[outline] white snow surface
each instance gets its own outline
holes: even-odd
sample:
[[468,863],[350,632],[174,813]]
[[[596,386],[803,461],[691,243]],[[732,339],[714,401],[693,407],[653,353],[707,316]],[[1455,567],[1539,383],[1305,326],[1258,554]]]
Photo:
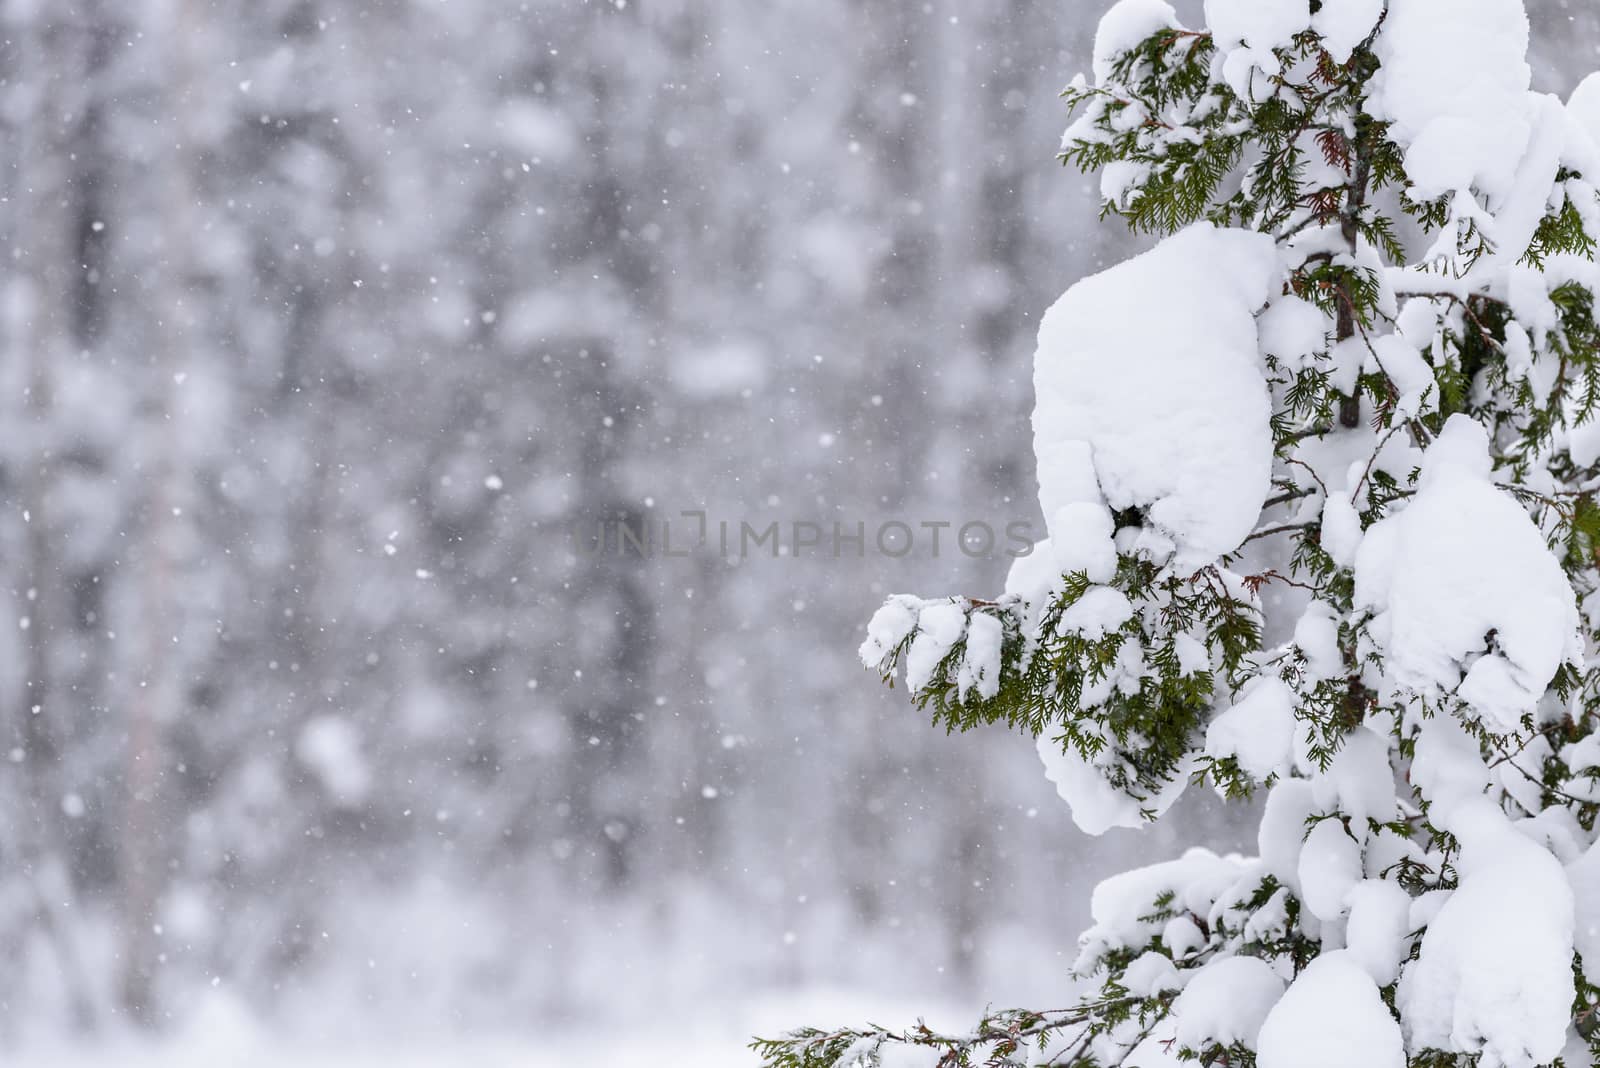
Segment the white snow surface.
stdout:
[[1307,29],[1311,21],[1310,0],[1205,0],[1204,9],[1206,22],[1217,45],[1222,48],[1243,44],[1258,50],[1288,47],[1295,35]]
[[[1568,113],[1577,127],[1586,132],[1596,144],[1600,146],[1600,70],[1586,77],[1573,91],[1566,105]],[[1600,175],[1589,175],[1591,180],[1600,179]]]
[[1363,837],[1367,834],[1369,821],[1383,823],[1393,820],[1396,814],[1395,790],[1387,737],[1363,726],[1346,733],[1325,772],[1317,772],[1312,779],[1317,806],[1323,811],[1341,811],[1350,817],[1354,832]]
[[1238,1043],[1254,1050],[1263,1023],[1285,989],[1285,981],[1264,961],[1258,958],[1235,956],[1215,961],[1201,969],[1190,980],[1174,1003],[1173,1012],[1176,1018],[1176,1037],[1180,1045],[1198,1051],[1211,1042],[1225,1046]]
[[[1453,416],[1426,454],[1417,493],[1406,507],[1368,529],[1355,559],[1356,605],[1376,613],[1368,629],[1384,653],[1389,674],[1401,686],[1430,698],[1455,689],[1486,721],[1503,733],[1517,729],[1521,715],[1534,707],[1563,660],[1580,658],[1576,596],[1536,526],[1514,499],[1491,483],[1487,435],[1479,424],[1463,416]],[[1484,644],[1492,631],[1493,649]]]
[[1161,29],[1179,25],[1174,9],[1163,0],[1119,0],[1102,17],[1098,25],[1093,52],[1093,71],[1097,83],[1103,84],[1110,78],[1112,65],[1116,57],[1142,42]]
[[906,656],[906,679],[908,688],[914,693],[927,686],[935,674],[939,665],[964,635],[966,624],[966,613],[961,605],[952,601],[937,601],[924,606],[918,615],[917,634]]
[[1204,754],[1215,759],[1234,757],[1243,772],[1258,781],[1265,781],[1269,776],[1287,773],[1293,761],[1294,695],[1280,678],[1264,676],[1247,683],[1235,703],[1216,717],[1207,729]]
[[1391,0],[1388,15],[1373,47],[1381,63],[1367,107],[1376,118],[1392,121],[1391,134],[1406,151],[1406,169],[1419,199],[1430,199],[1477,187],[1495,200],[1509,190],[1532,133],[1527,107],[1531,71],[1526,60],[1530,26],[1521,0]]
[[1281,779],[1269,792],[1258,832],[1258,851],[1265,870],[1293,889],[1299,890],[1299,860],[1306,834],[1306,821],[1316,810],[1312,786],[1305,779]]
[[1154,901],[1168,893],[1175,895],[1172,910],[1206,916],[1217,897],[1240,877],[1242,863],[1199,847],[1187,851],[1181,858],[1119,873],[1098,883],[1090,901],[1094,926],[1082,936],[1084,947],[1143,948],[1167,925],[1151,918]]
[[973,612],[968,623],[967,644],[959,671],[958,682],[960,691],[964,696],[974,691],[983,699],[993,699],[998,693],[1002,664],[1003,628],[999,620],[985,613]]
[[1400,885],[1391,880],[1374,879],[1363,881],[1350,889],[1346,896],[1349,912],[1345,943],[1353,959],[1365,969],[1377,985],[1385,986],[1393,982],[1398,974],[1401,961],[1408,955],[1405,943],[1409,930],[1410,897]]
[[1583,959],[1586,973],[1591,976],[1600,970],[1600,846],[1592,846],[1566,868],[1569,881],[1574,893],[1575,909],[1574,943],[1577,951]]
[[1113,787],[1096,768],[1069,745],[1065,747],[1046,732],[1040,735],[1036,744],[1048,780],[1056,786],[1058,794],[1068,804],[1074,824],[1087,835],[1099,836],[1114,828],[1138,828],[1147,825],[1145,811],[1151,811],[1158,817],[1166,812],[1187,787],[1188,775],[1184,770],[1156,796],[1140,801]]
[[1115,575],[1117,554],[1113,538],[1114,528],[1112,515],[1102,501],[1071,501],[1059,510],[1050,524],[1052,549],[1058,570],[1063,574],[1082,570],[1092,583],[1109,583]]
[[868,624],[866,638],[857,652],[864,665],[876,669],[886,655],[910,634],[916,627],[921,605],[921,599],[910,595],[900,594],[891,597],[878,609]]
[[[1035,365],[1036,408],[1033,420],[1043,514],[1055,518],[1066,505],[1083,500],[1094,482],[1112,509],[1141,508],[1149,523],[1176,543],[1178,566],[1196,569],[1235,549],[1253,529],[1269,488],[1272,459],[1270,403],[1263,375],[1254,313],[1264,306],[1280,278],[1276,248],[1268,235],[1197,224],[1171,237],[1151,251],[1074,285],[1043,317]],[[1092,464],[1092,480],[1082,465],[1086,453]]]
[[1312,27],[1323,39],[1323,43],[1336,62],[1342,64],[1349,60],[1355,48],[1371,34],[1384,8],[1384,0],[1323,0],[1322,8],[1312,17]]
[[1311,830],[1302,848],[1299,859],[1299,881],[1302,901],[1310,912],[1322,921],[1333,922],[1343,918],[1347,910],[1346,897],[1362,879],[1362,854],[1360,845],[1348,833],[1338,818],[1320,820]]
[[1430,822],[1446,831],[1451,830],[1453,813],[1468,803],[1481,798],[1489,783],[1489,772],[1482,758],[1479,744],[1453,715],[1437,714],[1423,724],[1416,740],[1409,778],[1430,805]]
[[1294,981],[1268,1017],[1259,1036],[1257,1068],[1405,1068],[1406,1058],[1401,1031],[1386,1007],[1373,980],[1347,951],[1334,951],[1317,957]]
[[1307,29],[1311,18],[1309,0],[1205,0],[1205,14],[1219,52],[1221,75],[1237,95],[1259,101],[1269,98],[1274,89],[1271,79],[1282,72],[1282,62],[1273,50],[1290,46],[1293,36]]
[[1480,1068],[1528,1068],[1549,1063],[1560,1054],[1566,1039],[1574,993],[1571,966],[1574,942],[1574,901],[1565,870],[1550,853],[1515,830],[1505,815],[1487,798],[1464,802],[1454,815],[1452,830],[1460,842],[1459,887],[1447,898],[1424,935],[1418,959],[1402,972],[1397,998],[1412,1047],[1481,1054]]

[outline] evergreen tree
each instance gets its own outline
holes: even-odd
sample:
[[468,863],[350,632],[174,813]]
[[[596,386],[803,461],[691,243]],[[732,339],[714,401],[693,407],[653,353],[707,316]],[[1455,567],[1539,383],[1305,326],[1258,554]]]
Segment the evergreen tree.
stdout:
[[1035,450],[1050,539],[1017,564],[998,599],[893,597],[871,622],[862,658],[952,731],[999,723],[1030,734],[1079,827],[1094,834],[1159,818],[1191,786],[1265,798],[1256,858],[1200,850],[1102,883],[1075,968],[1084,994],[1070,1010],[991,1012],[969,1032],[804,1029],[754,1046],[772,1068],[901,1064],[1161,1067],[1189,1061],[1261,1068],[1590,1065],[1600,1059],[1600,848],[1600,673],[1592,665],[1600,620],[1600,267],[1600,75],[1566,102],[1531,92],[1522,0],[1206,0],[1207,29],[1186,29],[1163,0],[1120,0],[1101,21],[1091,78],[1074,81],[1063,160],[1100,175],[1106,213],[1164,239],[1151,251],[1074,286],[1043,319],[1036,362]]

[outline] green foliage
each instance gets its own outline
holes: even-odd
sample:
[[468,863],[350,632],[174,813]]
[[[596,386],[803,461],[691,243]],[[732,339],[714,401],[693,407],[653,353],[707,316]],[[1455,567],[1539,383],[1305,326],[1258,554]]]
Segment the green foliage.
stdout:
[[[1260,526],[1239,551],[1198,572],[1181,572],[1141,546],[1145,518],[1135,509],[1116,514],[1120,554],[1113,577],[1097,584],[1083,571],[1062,576],[1045,602],[959,600],[967,619],[992,615],[1003,631],[998,683],[989,691],[974,689],[967,639],[952,644],[912,695],[947,731],[997,725],[1050,739],[1079,756],[1116,791],[1148,803],[1186,774],[1239,798],[1262,786],[1232,753],[1197,756],[1212,716],[1253,680],[1271,676],[1292,695],[1300,774],[1329,769],[1353,729],[1377,725],[1401,762],[1412,760],[1420,727],[1431,716],[1454,716],[1491,764],[1527,778],[1526,787],[1497,794],[1509,814],[1562,809],[1585,830],[1600,820],[1600,768],[1569,757],[1600,725],[1600,667],[1561,666],[1541,707],[1493,730],[1457,693],[1414,693],[1391,678],[1324,507],[1335,496],[1311,460],[1332,435],[1347,430],[1367,449],[1340,490],[1363,531],[1400,510],[1418,489],[1420,456],[1453,415],[1465,414],[1491,431],[1495,482],[1528,510],[1580,594],[1600,595],[1600,463],[1580,467],[1567,444],[1573,431],[1600,417],[1600,327],[1590,275],[1573,266],[1593,259],[1600,202],[1582,175],[1562,169],[1548,210],[1515,270],[1482,285],[1460,277],[1495,251],[1473,212],[1458,218],[1455,198],[1415,199],[1390,130],[1363,107],[1379,62],[1366,42],[1339,66],[1310,31],[1276,52],[1278,74],[1255,72],[1246,97],[1219,78],[1216,44],[1206,32],[1162,29],[1111,62],[1111,75],[1093,87],[1080,80],[1064,94],[1074,115],[1062,161],[1108,175],[1105,209],[1139,232],[1168,233],[1200,220],[1272,233],[1291,262],[1283,292],[1315,307],[1330,327],[1318,352],[1264,352],[1277,465]],[[1115,1066],[1171,1012],[1172,993],[1136,994],[1128,968],[1153,953],[1183,973],[1230,954],[1260,957],[1295,975],[1321,951],[1321,932],[1290,887],[1255,869],[1201,911],[1169,889],[1140,904],[1140,936],[1090,932],[1075,971],[1095,986],[1066,1013],[991,1013],[970,1036],[888,1031],[799,1032],[755,1047],[774,1068],[874,1065],[889,1042],[937,1049],[943,1066],[1047,1063],[1082,1068]],[[1389,820],[1322,809],[1306,825],[1335,819],[1354,840],[1390,845],[1381,875],[1414,896],[1457,887],[1460,842],[1433,823],[1421,794]],[[1316,600],[1336,622],[1324,638],[1264,648],[1263,589]],[[1599,993],[1578,970],[1574,1020],[1600,1053]],[[1211,1044],[1176,1052],[1201,1064],[1253,1065],[1249,1048]],[[910,624],[877,666],[890,682],[914,654],[922,631]],[[1417,230],[1448,258],[1399,273]],[[1426,1050],[1413,1054],[1408,1068],[1469,1064],[1472,1057]],[[1167,946],[1165,925],[1186,919],[1201,946]],[[1253,543],[1270,539],[1278,565],[1263,569]],[[1380,991],[1395,1012],[1395,986]],[[1387,366],[1379,349],[1409,366]],[[1050,1058],[1025,1060],[1030,1045]]]

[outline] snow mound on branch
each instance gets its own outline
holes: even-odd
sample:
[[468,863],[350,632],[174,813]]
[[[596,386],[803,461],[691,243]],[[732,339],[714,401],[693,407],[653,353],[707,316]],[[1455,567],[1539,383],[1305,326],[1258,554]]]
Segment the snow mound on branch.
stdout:
[[1600,968],[1600,844],[1591,847],[1566,868],[1575,901],[1575,948],[1582,958],[1586,974],[1593,976]]
[[1340,810],[1349,817],[1356,832],[1364,837],[1370,820],[1383,823],[1393,820],[1396,815],[1394,784],[1387,737],[1363,726],[1350,731],[1343,739],[1327,770],[1313,775],[1313,786],[1317,804],[1324,811]]
[[915,694],[927,687],[935,675],[939,666],[964,635],[966,624],[965,611],[960,605],[950,601],[929,603],[920,610],[917,622],[918,632],[906,657],[906,676],[908,689]]
[[1294,694],[1280,678],[1263,676],[1248,683],[1237,701],[1213,720],[1206,732],[1205,755],[1214,759],[1235,758],[1240,770],[1253,779],[1264,783],[1271,775],[1285,775],[1293,764]]
[[1382,65],[1367,104],[1370,115],[1392,122],[1391,135],[1406,151],[1406,171],[1417,199],[1431,199],[1476,187],[1495,200],[1509,191],[1532,134],[1528,106],[1531,71],[1526,60],[1530,28],[1522,0],[1392,0],[1385,23],[1373,46]]
[[1348,952],[1336,951],[1317,957],[1294,981],[1268,1017],[1260,1032],[1257,1062],[1258,1068],[1404,1068],[1407,1062],[1400,1028],[1388,1011],[1373,980]]
[[1298,891],[1299,859],[1304,847],[1307,821],[1316,811],[1313,786],[1305,779],[1280,779],[1269,793],[1258,830],[1258,849],[1264,869],[1290,888]]
[[1182,769],[1156,796],[1138,799],[1111,785],[1095,766],[1069,744],[1065,745],[1046,733],[1037,738],[1037,750],[1044,766],[1046,777],[1056,786],[1058,794],[1068,805],[1075,825],[1086,834],[1099,836],[1114,828],[1135,829],[1164,814],[1185,790],[1188,780],[1188,768]]
[[1109,81],[1116,58],[1138,45],[1161,29],[1178,27],[1179,23],[1173,8],[1163,0],[1120,0],[1103,15],[1098,25],[1093,52],[1093,71],[1097,84],[1103,84]]
[[1580,658],[1577,609],[1572,588],[1536,526],[1514,499],[1491,484],[1487,434],[1477,422],[1454,415],[1426,454],[1416,496],[1402,511],[1375,524],[1364,537],[1355,559],[1356,606],[1376,612],[1368,630],[1385,655],[1388,672],[1399,686],[1428,697],[1455,690],[1500,734],[1516,730],[1522,714],[1532,709],[1563,662]]
[[1363,881],[1348,892],[1349,916],[1346,934],[1348,951],[1379,986],[1386,986],[1397,978],[1400,963],[1408,954],[1406,940],[1409,930],[1410,897],[1397,883],[1387,880],[1375,879]]
[[1338,819],[1323,819],[1314,826],[1305,840],[1299,859],[1299,882],[1304,906],[1319,919],[1332,923],[1340,919],[1347,913],[1346,897],[1362,879],[1362,854],[1360,845],[1352,838]]
[[1095,925],[1081,937],[1082,947],[1086,955],[1098,950],[1141,949],[1162,933],[1168,922],[1158,917],[1155,903],[1160,899],[1170,899],[1167,912],[1206,916],[1218,897],[1238,880],[1243,869],[1242,862],[1196,847],[1178,859],[1126,871],[1099,882],[1091,898],[1091,914]]
[[[1272,50],[1291,46],[1294,36],[1308,29],[1311,19],[1310,0],[1205,0],[1205,18],[1222,57],[1222,75],[1236,94],[1262,100],[1270,96],[1273,89],[1270,78],[1282,73],[1282,64]],[[1258,80],[1252,77],[1258,70],[1266,77]]]
[[1430,806],[1430,822],[1447,832],[1451,830],[1453,813],[1481,798],[1490,781],[1489,771],[1482,759],[1479,744],[1452,714],[1436,714],[1424,723],[1416,739],[1409,779]]
[[1254,313],[1263,306],[1280,279],[1276,249],[1267,235],[1198,224],[1174,235],[1153,250],[1074,285],[1043,317],[1035,366],[1036,408],[1033,419],[1043,515],[1055,519],[1068,504],[1102,502],[1114,509],[1143,508],[1149,523],[1175,542],[1179,567],[1200,568],[1237,547],[1254,527],[1270,485],[1272,450],[1269,398],[1261,367]]
[[1264,1021],[1284,992],[1285,982],[1266,962],[1258,958],[1237,956],[1219,960],[1206,966],[1193,976],[1172,1007],[1176,1022],[1176,1038],[1180,1045],[1197,1051],[1211,1043],[1227,1046],[1238,1043],[1254,1050]]
[[993,699],[998,693],[1002,667],[1003,629],[1001,622],[994,617],[983,613],[975,613],[970,617],[966,650],[959,670],[958,681],[961,694],[966,697],[974,690],[985,700]]
[[[1596,145],[1600,145],[1600,71],[1587,76],[1573,91],[1566,106],[1569,115],[1575,124],[1589,135]],[[1600,175],[1594,175],[1590,178],[1600,178]]]
[[1294,36],[1304,31],[1311,21],[1310,0],[1205,0],[1204,8],[1206,21],[1216,43],[1222,47],[1244,44],[1256,49],[1287,48]]
[[1349,60],[1355,48],[1371,34],[1384,8],[1384,0],[1324,0],[1321,8],[1312,18],[1312,27],[1323,39],[1323,44],[1337,64],[1343,64]]
[[1481,1055],[1481,1068],[1524,1068],[1551,1063],[1563,1050],[1575,991],[1571,969],[1574,940],[1574,901],[1565,870],[1551,854],[1516,831],[1503,813],[1487,798],[1466,803],[1455,815],[1453,830],[1461,844],[1458,887],[1445,902],[1424,935],[1418,959],[1402,972],[1397,998],[1413,1049],[1431,1048]]
[[921,599],[911,595],[899,594],[891,597],[877,611],[868,624],[867,636],[857,652],[862,662],[868,668],[877,668],[887,655],[903,641],[916,627],[922,604]]

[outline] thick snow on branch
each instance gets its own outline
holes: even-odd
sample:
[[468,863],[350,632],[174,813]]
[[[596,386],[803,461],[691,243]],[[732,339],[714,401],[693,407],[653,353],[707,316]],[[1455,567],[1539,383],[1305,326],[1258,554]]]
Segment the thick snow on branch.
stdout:
[[1480,1068],[1524,1068],[1551,1063],[1563,1050],[1574,996],[1572,969],[1574,914],[1573,892],[1557,859],[1513,828],[1506,816],[1487,798],[1466,803],[1454,816],[1453,831],[1461,842],[1460,883],[1428,927],[1418,958],[1402,974],[1397,998],[1413,1047],[1481,1054]]
[[1384,11],[1384,0],[1323,0],[1321,8],[1312,18],[1312,28],[1323,38],[1323,44],[1337,64],[1343,64],[1349,60],[1356,47],[1370,35]]
[[1377,118],[1393,121],[1392,135],[1406,150],[1406,170],[1418,199],[1431,199],[1476,187],[1495,199],[1510,189],[1532,133],[1527,105],[1531,74],[1526,58],[1530,28],[1521,0],[1393,0],[1374,49],[1381,63],[1367,109]]
[[[1074,824],[1087,835],[1099,836],[1115,828],[1133,829],[1144,826],[1152,816],[1157,817],[1165,813],[1182,794],[1188,784],[1188,769],[1168,783],[1160,792],[1148,798],[1139,799],[1112,785],[1093,763],[1083,757],[1070,745],[1063,746],[1049,731],[1037,738],[1036,746],[1048,780],[1054,784],[1058,794],[1069,806]],[[1109,760],[1111,754],[1107,750],[1101,758]]]
[[1282,65],[1273,50],[1289,47],[1295,36],[1308,28],[1311,20],[1310,0],[1206,0],[1204,7],[1206,19],[1221,54],[1223,78],[1239,96],[1265,99],[1274,92],[1270,79],[1282,73]]
[[1103,15],[1098,25],[1093,52],[1093,70],[1097,83],[1104,84],[1111,78],[1113,65],[1118,56],[1132,49],[1160,30],[1179,26],[1174,9],[1164,0],[1120,0]]
[[1348,952],[1335,951],[1318,957],[1300,974],[1270,1014],[1260,1032],[1257,1065],[1264,1068],[1404,1068],[1406,1060],[1400,1029],[1390,1014],[1373,980]]
[[1087,503],[1142,509],[1150,524],[1174,542],[1180,566],[1201,567],[1236,548],[1255,526],[1269,487],[1272,459],[1269,397],[1261,367],[1255,318],[1279,280],[1277,252],[1270,236],[1200,224],[1180,232],[1148,253],[1076,284],[1045,314],[1034,368],[1037,397],[1034,425],[1042,507],[1054,538],[1066,524],[1069,505]]
[[1514,499],[1491,483],[1487,435],[1481,426],[1465,416],[1453,416],[1427,452],[1416,496],[1403,510],[1368,529],[1356,556],[1356,605],[1375,612],[1370,631],[1384,655],[1389,680],[1428,698],[1455,690],[1499,733],[1515,732],[1523,714],[1532,710],[1563,662],[1581,657],[1575,597],[1567,578],[1536,527]]

